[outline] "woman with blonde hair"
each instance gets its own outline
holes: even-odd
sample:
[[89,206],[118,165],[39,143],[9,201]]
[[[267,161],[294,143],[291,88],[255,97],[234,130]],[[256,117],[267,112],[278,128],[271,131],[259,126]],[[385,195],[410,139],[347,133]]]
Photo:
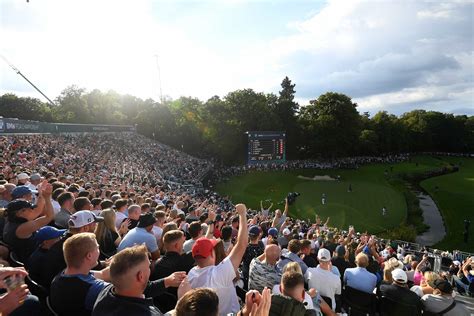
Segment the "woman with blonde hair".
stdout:
[[95,231],[96,238],[99,244],[102,259],[104,259],[112,256],[117,252],[117,247],[121,241],[121,237],[128,232],[129,219],[125,219],[121,226],[118,232],[115,226],[115,221],[116,217],[114,209],[104,209],[100,214],[104,219],[104,221],[97,224]]
[[439,279],[441,279],[440,275],[432,271],[426,271],[424,274],[419,286],[415,285],[410,288],[410,290],[414,292],[419,296],[421,297],[426,294],[433,294],[434,288],[434,282]]

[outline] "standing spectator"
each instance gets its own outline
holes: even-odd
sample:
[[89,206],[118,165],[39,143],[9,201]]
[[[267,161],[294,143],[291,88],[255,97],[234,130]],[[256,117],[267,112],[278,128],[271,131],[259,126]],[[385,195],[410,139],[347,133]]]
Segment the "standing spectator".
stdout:
[[0,208],[6,208],[8,204],[12,199],[12,192],[16,187],[16,185],[11,183],[7,183],[2,186],[4,186],[4,190],[1,192],[0,193]]
[[292,271],[293,272],[285,272],[282,277],[280,287],[281,294],[273,294],[271,301],[270,311],[269,315],[272,316],[297,315],[303,315],[307,316],[316,314],[314,309],[307,309],[303,303],[305,298],[304,279],[300,273]]
[[68,222],[70,217],[74,212],[74,203],[75,199],[73,193],[69,192],[64,192],[58,196],[58,202],[61,208],[59,212],[55,216],[54,221],[56,226],[60,228],[68,228]]
[[263,245],[259,240],[261,232],[260,226],[254,225],[248,229],[249,235],[249,239],[250,241],[247,247],[243,257],[242,264],[242,271],[244,280],[245,288],[247,288],[248,281],[249,275],[249,267],[252,260],[257,257],[264,253],[264,249]]
[[277,242],[278,235],[278,231],[276,228],[272,227],[270,228],[269,228],[267,233],[267,237],[262,238],[262,242],[264,246],[266,246],[273,241]]
[[120,251],[128,247],[131,247],[137,244],[145,243],[149,252],[151,255],[152,260],[159,259],[160,253],[156,239],[151,232],[156,220],[152,213],[141,214],[139,220],[137,227],[129,231],[122,240],[119,245],[116,251]]
[[117,199],[114,204],[115,206],[116,216],[116,220],[115,224],[117,229],[119,229],[122,223],[127,217],[126,213],[128,201],[124,199]]
[[107,258],[113,256],[117,252],[117,248],[120,243],[122,239],[121,236],[128,232],[128,222],[126,219],[122,224],[118,232],[115,226],[115,212],[111,209],[105,209],[100,213],[104,220],[104,221],[98,223],[96,227],[94,232],[96,236],[97,240],[99,244],[101,253]]
[[313,257],[311,254],[311,241],[307,239],[304,239],[300,241],[300,254],[302,257],[303,261],[308,267],[312,268],[316,267],[318,263],[317,262]]
[[191,252],[193,246],[197,239],[198,239],[203,236],[202,235],[202,227],[200,222],[199,221],[195,221],[190,224],[188,228],[188,232],[192,238],[186,241],[185,241],[183,249],[184,252],[187,253]]
[[41,185],[40,191],[41,193],[38,201],[38,205],[44,205],[44,214],[42,206],[38,207],[24,200],[15,200],[9,203],[7,209],[7,218],[3,233],[3,240],[10,246],[12,251],[16,254],[21,262],[25,262],[36,248],[36,243],[34,239],[37,230],[46,225],[52,220],[54,215],[51,200],[52,186],[46,182]]
[[135,246],[127,248],[116,254],[110,265],[110,279],[112,284],[105,287],[99,295],[94,306],[92,315],[97,316],[127,316],[134,315],[163,316],[158,308],[154,306],[152,297],[162,295],[167,287],[178,287],[183,280],[182,274],[173,274],[163,279],[149,282],[150,270],[150,261],[148,257],[148,251],[145,245],[135,245]]
[[47,252],[45,257],[38,268],[40,275],[38,281],[42,281],[41,285],[48,289],[54,277],[66,267],[66,263],[64,258],[63,247],[65,241],[72,236],[79,233],[85,233],[83,232],[93,233],[96,227],[96,223],[103,221],[103,218],[95,216],[91,211],[80,211],[72,214],[69,223],[69,230],[62,236],[60,240],[53,245]]
[[163,227],[165,223],[166,215],[166,213],[162,211],[156,211],[154,214],[156,221],[153,227],[152,232],[156,239],[158,243],[161,239],[163,231]]
[[90,315],[98,295],[108,284],[101,279],[108,279],[108,268],[103,271],[97,271],[91,272],[91,269],[96,266],[100,254],[99,247],[94,234],[90,233],[80,233],[68,238],[64,244],[64,256],[66,263],[66,269],[56,276],[51,284],[50,301],[53,308],[59,315],[68,315],[75,316]]
[[280,283],[281,273],[277,269],[276,264],[280,256],[280,249],[276,244],[271,244],[266,246],[264,254],[258,257],[254,258],[250,264],[249,283],[248,290],[255,290],[262,291],[265,287],[272,288],[276,284]]
[[288,249],[283,249],[281,254],[281,258],[277,265],[279,270],[283,272],[284,266],[290,262],[297,262],[300,266],[302,270],[303,274],[305,274],[308,268],[304,261],[300,258],[298,254],[300,250],[300,244],[299,240],[294,239],[290,241],[288,245]]
[[135,228],[137,226],[141,213],[141,208],[139,205],[133,204],[134,205],[130,205],[128,209],[128,215],[129,223],[128,228],[131,229]]
[[329,250],[323,248],[318,250],[318,256],[319,264],[317,268],[309,268],[305,275],[305,279],[308,280],[308,287],[313,288],[318,291],[321,296],[326,296],[332,300],[332,309],[334,310],[336,306],[336,300],[335,295],[341,295],[341,282],[339,277],[332,272],[331,256]]
[[347,268],[351,268],[349,263],[346,259],[346,253],[347,251],[345,246],[343,245],[338,245],[335,250],[334,255],[332,259],[332,265],[336,267],[339,271],[341,277],[345,275],[344,274]]
[[192,249],[192,254],[198,266],[190,270],[188,276],[190,284],[193,288],[204,287],[209,287],[215,289],[219,297],[219,313],[224,315],[232,312],[236,313],[240,309],[234,285],[232,280],[237,276],[236,272],[240,264],[247,245],[248,232],[246,215],[247,209],[244,204],[236,204],[236,210],[239,215],[239,228],[236,244],[229,255],[219,265],[215,266],[215,253],[213,249],[218,240],[213,239],[201,238],[197,240]]

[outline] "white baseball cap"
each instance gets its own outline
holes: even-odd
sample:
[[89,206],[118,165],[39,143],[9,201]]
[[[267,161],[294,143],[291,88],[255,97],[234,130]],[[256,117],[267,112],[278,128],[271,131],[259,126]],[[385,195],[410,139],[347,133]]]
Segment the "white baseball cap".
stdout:
[[82,210],[75,213],[71,215],[69,220],[68,223],[69,228],[79,228],[95,222],[101,222],[105,219],[103,217],[95,216],[95,214],[90,211],[86,210]]
[[324,248],[320,248],[322,249],[319,249],[317,257],[319,261],[326,262],[330,261],[331,260],[331,256],[330,251]]
[[283,235],[290,235],[291,233],[291,231],[287,228],[286,227],[283,231]]
[[31,178],[28,176],[29,175],[25,173],[21,173],[17,175],[18,180],[23,180]]
[[397,269],[399,268],[395,269],[391,272],[393,280],[397,282],[398,283],[407,283],[407,276],[406,272],[401,269]]

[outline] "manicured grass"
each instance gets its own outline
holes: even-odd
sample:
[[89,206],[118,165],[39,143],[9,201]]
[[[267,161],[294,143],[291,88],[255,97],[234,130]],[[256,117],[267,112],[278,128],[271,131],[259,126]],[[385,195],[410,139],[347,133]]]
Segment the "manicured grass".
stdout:
[[[259,209],[260,200],[271,199],[275,204],[282,201],[288,192],[300,192],[297,202],[289,208],[293,216],[314,221],[315,213],[324,218],[331,216],[330,225],[347,229],[348,225],[354,225],[357,230],[378,233],[387,229],[399,226],[407,217],[407,206],[404,196],[400,190],[389,183],[389,178],[401,174],[421,173],[445,166],[447,162],[463,163],[459,172],[422,181],[421,186],[431,194],[442,212],[448,232],[447,238],[437,245],[440,249],[459,249],[469,251],[474,251],[474,159],[467,159],[443,157],[417,156],[409,162],[394,164],[392,173],[389,164],[376,164],[364,166],[356,170],[302,170],[262,172],[252,172],[244,175],[232,177],[229,181],[218,184],[216,190],[221,194],[231,196],[234,203],[243,202],[253,209]],[[463,219],[468,217],[472,223],[471,242],[467,245],[462,243]],[[341,181],[316,181],[300,179],[298,175],[309,177],[321,175],[341,176]],[[382,216],[381,209],[384,205],[388,209],[387,216]],[[322,193],[326,194],[326,205],[321,204]],[[440,188],[438,192],[433,192],[436,185]],[[273,208],[284,208],[280,203]],[[352,187],[352,192],[348,192],[349,183]],[[383,173],[388,170],[388,177]]]
[[[460,250],[474,252],[474,159],[446,158],[442,159],[451,162],[454,164],[460,164],[460,168],[458,172],[428,179],[421,182],[421,186],[430,194],[440,209],[447,228],[447,237],[435,246],[441,249],[458,249]],[[463,238],[464,224],[464,219],[469,219],[471,222],[469,242],[464,244]]]

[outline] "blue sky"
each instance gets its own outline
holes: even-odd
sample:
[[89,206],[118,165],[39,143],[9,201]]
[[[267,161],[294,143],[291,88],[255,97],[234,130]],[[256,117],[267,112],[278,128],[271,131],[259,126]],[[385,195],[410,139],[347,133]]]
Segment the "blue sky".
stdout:
[[[160,69],[163,94],[170,97],[193,96],[204,100],[215,95],[223,96],[230,91],[244,88],[277,93],[282,79],[287,75],[296,83],[297,100],[303,105],[327,91],[341,92],[351,96],[359,105],[359,110],[374,114],[381,109],[397,114],[416,108],[474,115],[474,5],[472,1],[369,1],[349,0],[313,1],[255,1],[233,0],[186,1],[34,0],[3,0],[0,4],[0,52],[53,99],[67,86],[73,84],[89,89],[114,90],[147,98],[159,99],[158,62]],[[24,96],[41,97],[0,59],[0,93],[11,92]]]

